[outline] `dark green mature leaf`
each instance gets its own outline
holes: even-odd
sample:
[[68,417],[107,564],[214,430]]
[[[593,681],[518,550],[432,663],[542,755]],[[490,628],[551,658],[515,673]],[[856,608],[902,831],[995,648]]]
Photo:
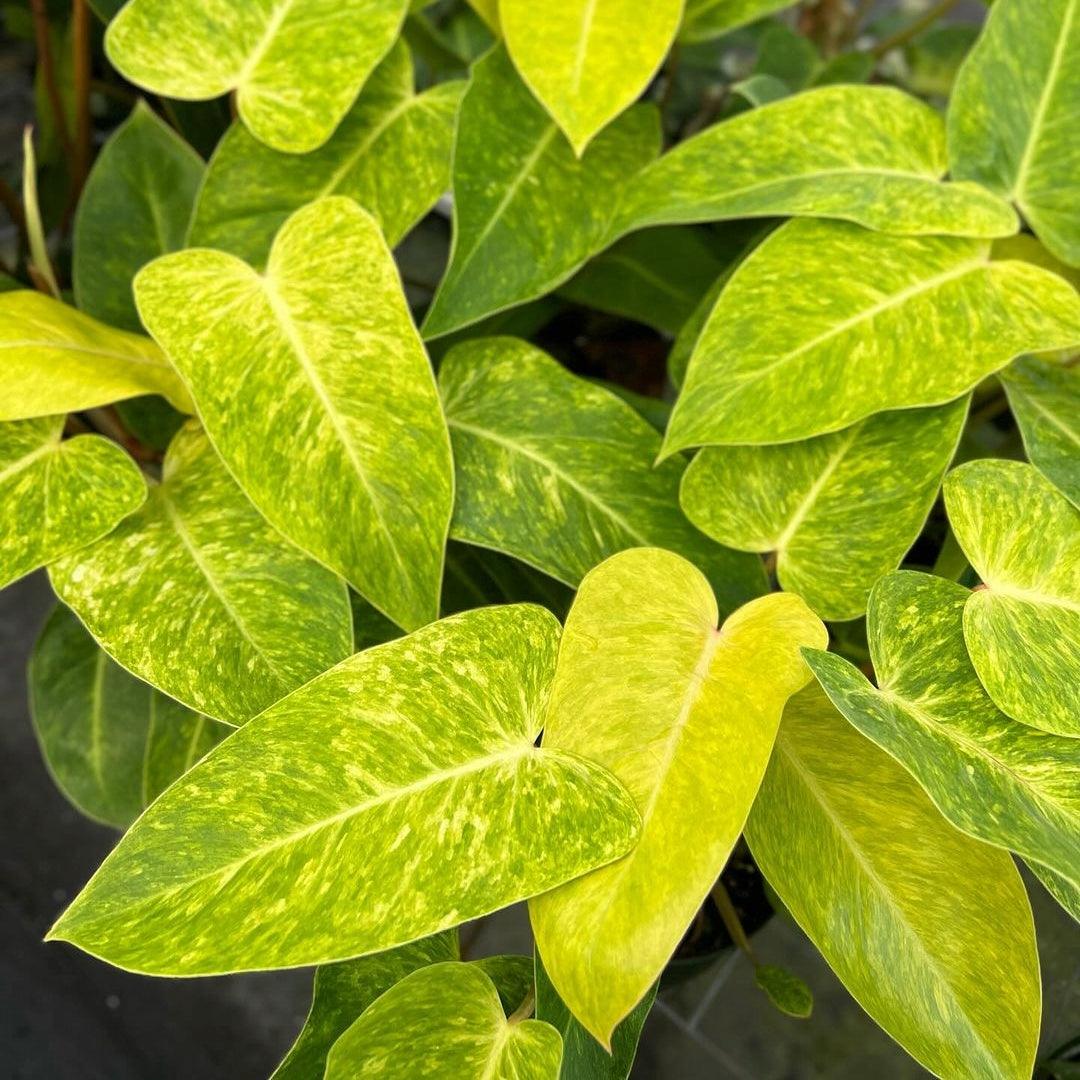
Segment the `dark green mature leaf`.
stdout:
[[800,645],[827,644],[827,631],[797,595],[777,593],[755,599],[719,623],[716,600],[704,576],[682,557],[660,549],[638,548],[611,557],[585,577],[566,621],[544,734],[544,744],[605,765],[627,786],[643,817],[639,844],[623,860],[530,900],[530,915],[539,954],[554,985],[578,1021],[608,1048],[614,1030],[656,983],[727,861],[746,820],[766,767],[785,702],[812,677],[799,654]]
[[1080,297],[1066,281],[1026,262],[991,260],[990,243],[960,239],[885,237],[846,223],[803,219],[789,222],[774,232],[744,260],[722,293],[697,344],[665,439],[664,455],[699,444],[765,444],[791,441],[839,430],[882,410],[940,404],[962,396],[987,375],[1024,353],[1080,344]]
[[494,603],[534,602],[546,607],[562,620],[572,601],[574,593],[567,585],[516,559],[492,550],[452,541],[448,545],[441,610],[443,616]]
[[1080,181],[1077,169],[1076,115],[1080,107],[1080,0],[1043,0],[1036,11],[1027,0],[996,0],[981,35],[958,76],[948,115],[950,170],[957,179],[974,181],[1015,202],[1047,248],[1070,265],[1080,266]]
[[573,586],[606,557],[629,547],[654,545],[672,549],[697,564],[711,581],[725,613],[765,590],[760,560],[719,547],[691,526],[678,508],[678,486],[684,465],[675,461],[653,468],[661,440],[655,430],[627,405],[603,389],[573,375],[535,347],[509,337],[468,341],[450,351],[440,371],[440,386],[453,441],[457,476],[457,494],[451,533],[457,539],[510,554]]
[[568,279],[592,254],[604,246],[620,187],[658,153],[660,136],[657,112],[647,105],[630,110],[599,137],[579,161],[556,124],[523,86],[503,48],[499,47],[473,65],[472,78],[461,105],[453,159],[454,233],[450,264],[422,327],[426,337],[440,336],[499,311],[542,295]]
[[536,1018],[557,1028],[564,1045],[559,1080],[627,1080],[634,1061],[642,1028],[655,1000],[658,984],[653,987],[633,1010],[616,1028],[612,1036],[610,1052],[603,1047],[574,1017],[552,984],[537,952],[535,961]]
[[560,628],[551,614],[535,606],[481,608],[431,625],[400,640],[359,653],[286,697],[238,732],[164,794],[133,827],[49,933],[121,967],[152,974],[189,975],[324,963],[393,948],[536,894],[622,856],[636,840],[640,818],[624,789],[608,772],[576,756],[535,747],[555,663]]
[[101,321],[132,331],[142,330],[130,286],[137,270],[158,255],[183,248],[194,200],[205,169],[200,157],[140,100],[126,121],[115,130],[101,150],[81,196],[74,224],[72,270],[76,306]]
[[806,651],[807,660],[828,695],[849,721],[900,761],[924,787],[940,810],[957,828],[987,842],[1005,847],[1052,869],[1074,884],[1080,884],[1080,789],[1074,780],[1080,767],[1080,740],[1040,732],[1011,720],[997,709],[982,687],[968,657],[963,630],[963,613],[970,591],[943,578],[903,571],[885,576],[871,593],[868,616],[869,647],[880,689],[875,689],[858,669],[834,654]]
[[42,293],[22,289],[0,293],[0,355],[5,373],[0,385],[0,421],[41,417],[93,408],[140,395],[158,393],[166,397],[179,411],[194,412],[189,394],[178,375],[156,344],[147,338],[110,327]]
[[457,960],[459,955],[457,932],[450,930],[403,945],[398,948],[359,959],[319,967],[315,973],[311,1008],[298,1038],[272,1076],[270,1080],[310,1080],[324,1075],[327,1055],[334,1043],[360,1015],[384,993],[412,972],[435,963]]
[[613,228],[614,235],[649,225],[749,217],[796,215],[843,219],[891,234],[912,235],[1007,236],[1017,231],[1016,215],[1006,203],[976,185],[940,182],[946,170],[945,127],[934,109],[892,88],[839,85],[820,88],[753,110],[701,132],[658,159],[628,183]]
[[231,0],[201,0],[197,6],[183,0],[129,0],[108,28],[105,44],[109,60],[128,80],[159,94],[186,100],[215,98],[235,89],[238,112],[257,138],[278,149],[298,153],[311,151],[326,141],[347,111],[368,76],[396,38],[407,8],[407,0],[342,0],[328,5],[322,0],[291,0],[285,5]]
[[783,902],[849,990],[874,1020],[935,1075],[946,1077],[997,1077],[1024,1080],[1030,1075],[1039,1033],[1041,983],[1031,913],[1022,883],[1008,854],[970,839],[950,826],[906,773],[844,722],[816,686],[793,698],[785,711],[774,753],[745,831],[755,859]]
[[793,5],[796,0],[687,0],[683,21],[678,37],[681,42],[693,43],[711,40],[753,21]]
[[60,790],[83,814],[106,824],[124,829],[168,786],[191,767],[230,731],[229,727],[194,712],[137,679],[109,659],[68,609],[59,604],[48,618],[32,654],[28,673],[32,718],[45,761]]
[[1032,464],[1075,505],[1080,507],[1080,369],[1023,357],[999,373],[1013,414],[1019,426],[1027,455]]
[[963,612],[964,636],[972,663],[991,698],[1004,713],[1030,726],[1063,735],[1080,736],[1080,511],[1030,465],[1016,461],[980,460],[964,464],[947,476],[944,491],[949,520],[960,546],[985,585],[971,594]]
[[688,227],[671,227],[644,231],[624,238],[591,260],[558,291],[560,296],[579,304],[638,321],[670,335],[676,335],[700,302],[703,293],[724,267],[724,260],[701,233]]
[[348,195],[373,215],[393,247],[432,206],[449,186],[451,147],[455,117],[465,83],[445,82],[417,95],[414,86],[413,65],[408,47],[400,41],[380,64],[329,141],[313,153],[298,155],[276,151],[260,142],[240,123],[233,124],[212,158],[191,225],[190,245],[212,247],[238,256],[254,266],[264,266],[275,234],[291,213],[307,203],[328,195]]
[[561,1039],[555,1029],[540,1020],[506,1020],[493,982],[477,966],[461,963],[442,963],[416,970],[388,991],[357,1020],[333,1047],[327,1061],[326,1080],[351,1080],[417,1074],[456,1080],[558,1080],[562,1050]]
[[242,488],[268,520],[290,540],[341,575],[378,608],[407,630],[436,618],[453,484],[449,439],[430,365],[412,322],[394,263],[374,219],[349,199],[335,195],[296,210],[276,236],[265,275],[231,255],[195,248],[160,258],[139,273],[135,289],[141,316],[190,384],[209,437]]
[[560,126],[579,157],[596,134],[639,98],[663,61],[678,28],[684,0],[651,0],[644,4],[632,0],[598,4],[596,0],[562,0],[539,11],[533,0],[498,0],[498,19],[510,56],[526,84]]
[[776,569],[782,588],[799,593],[822,618],[841,621],[863,615],[871,588],[882,575],[896,568],[922,529],[959,440],[968,410],[968,398],[934,408],[881,413],[842,431],[783,445],[708,447],[701,451],[683,474],[679,501],[691,522],[719,542],[740,550],[777,553]]
[[144,505],[103,539],[50,565],[50,578],[59,598],[71,607],[106,651],[125,668],[197,711],[234,725],[242,722],[352,652],[349,606],[343,582],[290,544],[258,515],[225,469],[194,420],[176,436],[165,459],[162,483],[153,486]]

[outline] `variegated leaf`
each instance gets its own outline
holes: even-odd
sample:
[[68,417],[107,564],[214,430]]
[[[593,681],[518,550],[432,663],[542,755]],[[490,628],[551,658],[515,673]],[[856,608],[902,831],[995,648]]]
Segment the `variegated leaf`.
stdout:
[[689,44],[712,40],[746,24],[793,5],[796,0],[686,0],[684,18],[678,34],[679,41]]

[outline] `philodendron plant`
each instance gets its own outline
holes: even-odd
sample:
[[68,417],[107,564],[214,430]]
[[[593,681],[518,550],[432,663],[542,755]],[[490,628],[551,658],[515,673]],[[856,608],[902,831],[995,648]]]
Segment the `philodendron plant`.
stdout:
[[[1080,918],[1080,48],[1080,0],[996,0],[982,26],[937,26],[951,2],[868,21],[868,4],[758,0],[455,0],[430,6],[405,0],[92,0],[100,26],[76,0],[67,34],[33,4],[39,52],[37,142],[28,136],[19,241],[0,299],[0,585],[44,566],[58,598],[29,663],[32,716],[51,775],[77,808],[125,835],[47,935],[128,971],[173,977],[313,966],[313,1009],[275,1079],[624,1080],[655,993],[708,923],[749,954],[768,998],[796,1018],[813,1005],[799,974],[757,960],[745,907],[724,883],[732,852],[814,944],[864,1010],[928,1071],[945,1078],[1030,1078],[1040,1036],[1041,977],[1025,880]],[[535,955],[467,960],[459,926],[527,900]]]

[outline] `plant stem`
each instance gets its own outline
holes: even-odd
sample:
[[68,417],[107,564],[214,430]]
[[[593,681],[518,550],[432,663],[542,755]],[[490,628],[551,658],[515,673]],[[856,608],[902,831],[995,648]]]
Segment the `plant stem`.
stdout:
[[508,1024],[512,1025],[517,1024],[531,1017],[535,1010],[535,987],[530,987],[524,999],[520,1005],[508,1019]]
[[73,161],[71,203],[76,204],[89,169],[91,141],[90,92],[91,59],[90,48],[89,9],[86,0],[73,0],[72,11],[73,41],[73,77],[76,103],[75,114],[76,131]]
[[870,51],[872,55],[879,59],[894,49],[907,43],[917,37],[939,19],[956,7],[960,0],[940,0],[907,26],[879,42]]
[[748,958],[756,969],[759,964],[728,892],[722,881],[718,879],[711,891],[711,895],[727,931],[736,945]]
[[59,137],[66,154],[70,159],[73,153],[73,147],[57,82],[52,52],[48,19],[45,0],[31,0],[30,4],[33,18],[36,48],[44,82]]
[[840,37],[839,46],[844,47],[849,45],[858,38],[863,24],[874,8],[876,0],[859,0],[858,4],[852,12],[846,28]]

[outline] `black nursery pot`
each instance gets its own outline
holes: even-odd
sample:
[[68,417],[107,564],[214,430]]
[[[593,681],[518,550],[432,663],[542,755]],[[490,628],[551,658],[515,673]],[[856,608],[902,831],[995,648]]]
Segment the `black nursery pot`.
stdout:
[[[711,895],[702,906],[661,977],[660,989],[667,989],[685,982],[709,968],[731,952],[735,945]],[[764,879],[752,858],[744,842],[740,841],[724,869],[720,878],[732,901],[747,937],[753,935],[773,917],[774,911],[767,896]]]

